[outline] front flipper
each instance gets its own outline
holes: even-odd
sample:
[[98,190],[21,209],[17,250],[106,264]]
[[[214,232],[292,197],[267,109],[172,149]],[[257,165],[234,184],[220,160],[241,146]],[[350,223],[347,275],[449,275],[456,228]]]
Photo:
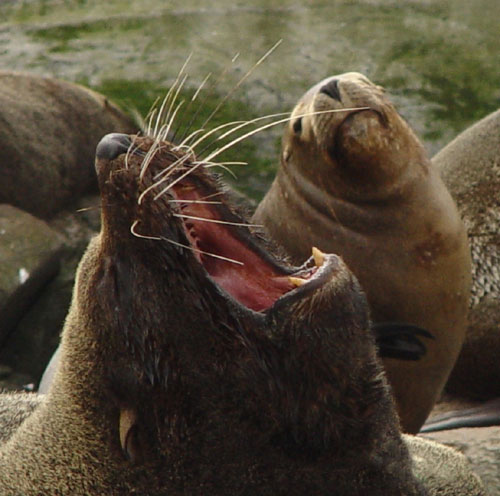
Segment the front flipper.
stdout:
[[418,360],[425,355],[427,348],[420,338],[434,339],[433,335],[429,332],[419,327],[414,325],[395,322],[372,323],[372,330],[374,331],[379,352],[379,356],[383,358],[392,358],[404,360]]
[[500,425],[500,397],[486,402],[482,406],[471,408],[447,412],[427,421],[419,432],[431,432],[469,427],[484,427]]

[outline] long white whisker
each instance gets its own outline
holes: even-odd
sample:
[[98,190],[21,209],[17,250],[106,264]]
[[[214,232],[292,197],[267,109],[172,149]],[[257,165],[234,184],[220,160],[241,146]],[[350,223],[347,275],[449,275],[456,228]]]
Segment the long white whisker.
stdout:
[[223,163],[210,162],[204,164],[204,168],[208,168],[219,167],[224,170],[228,173],[235,179],[237,179],[237,177],[235,173],[227,167],[222,164]]
[[168,200],[168,203],[180,203],[185,204],[183,203],[196,204],[215,204],[220,205],[223,203],[219,201],[215,201],[195,200],[189,200],[171,199],[173,200]]
[[201,127],[206,127],[207,124],[218,111],[220,108],[227,100],[243,83],[262,62],[272,54],[282,42],[284,40],[279,40],[274,46],[269,49],[239,81],[225,96],[219,103],[208,117]]
[[187,143],[197,135],[206,131],[202,128],[193,132],[183,140],[180,144],[175,146],[174,149],[174,150],[186,146],[186,142]]
[[221,129],[231,126],[238,125],[242,123],[246,123],[248,121],[232,121],[234,122],[225,123],[220,125],[205,133],[205,134],[190,146],[194,149],[197,146],[207,138],[215,133]]
[[155,155],[161,148],[160,141],[159,139],[155,139],[155,140],[148,151],[141,165],[141,170],[139,175],[139,179],[142,181],[146,172],[146,171],[149,166]]
[[[138,199],[138,205],[142,204],[143,199],[148,192],[157,187],[163,182],[167,180],[170,174],[174,171],[176,167],[184,162],[189,159],[189,155],[184,155],[177,160],[160,173],[165,176],[151,185],[142,192]],[[155,197],[154,200],[156,200],[164,191],[168,190],[168,186],[167,188]],[[174,183],[178,181],[176,180]]]
[[[198,168],[203,165],[203,162],[198,162],[190,169],[189,169],[183,174],[176,179],[154,197],[154,200],[156,200],[170,189],[176,184],[193,172]],[[166,178],[162,178],[162,182],[164,179]],[[143,193],[141,196],[145,195]]]
[[237,223],[233,222],[207,218],[174,213],[173,216],[181,218],[207,222],[212,223],[228,225],[246,227],[253,227],[262,228],[262,225],[243,223]]
[[139,220],[135,220],[131,226],[130,229],[131,234],[135,236],[136,237],[145,239],[161,241],[163,239],[160,237],[148,236],[140,234],[135,231],[135,229],[137,225],[140,221]]
[[[172,95],[179,83],[180,78],[183,73],[193,54],[191,53],[187,58],[180,70],[175,80],[164,99],[157,117],[155,127],[153,132],[153,136],[157,137],[158,129],[162,120],[164,110],[170,102]],[[175,102],[178,93],[178,91],[173,99],[172,103]],[[181,86],[183,85],[187,76],[186,75]]]
[[135,141],[139,136],[139,134],[136,135],[135,134],[130,145],[127,150],[125,157],[125,168],[129,170],[129,160],[130,154],[132,154],[139,150],[139,146],[133,146],[135,145]]
[[191,100],[193,102],[196,100],[203,87],[204,87],[209,78],[211,77],[212,73],[209,73],[204,79],[194,94]]
[[264,125],[241,136],[235,139],[229,143],[218,149],[204,159],[206,162],[210,162],[212,160],[221,153],[247,138],[256,134],[264,130],[283,123],[288,122],[293,119],[307,116],[323,114],[324,113],[332,113],[349,111],[358,110],[365,110],[371,107],[361,107],[359,108],[353,108],[335,109],[323,111],[312,112],[298,115],[294,115],[289,117],[285,119],[281,119],[277,121]]
[[182,247],[201,254],[209,256],[226,261],[237,264],[238,265],[244,265],[244,263],[236,260],[232,259],[226,257],[201,250],[197,248],[180,243],[164,237],[161,238],[161,239],[168,242],[180,247]]
[[163,133],[159,133],[161,134],[161,138],[162,140],[166,140],[169,133],[172,125],[179,110],[185,102],[184,103],[184,100],[180,102],[179,103],[172,115],[172,116],[169,120],[165,130]]
[[[167,123],[167,129],[170,129],[174,116],[171,117],[173,108],[176,102],[180,92],[182,89],[187,79],[188,75],[186,74],[183,78],[181,82],[179,83],[171,102],[170,103],[169,107],[168,112],[165,118],[165,123]],[[181,104],[183,103],[182,101]]]
[[185,162],[190,158],[190,154],[184,154],[163,170],[157,173],[153,178],[156,182],[157,181],[163,176],[165,176],[162,180],[156,183],[156,185],[159,184],[164,181],[166,177],[168,177],[173,170],[173,169],[179,165],[181,165]]

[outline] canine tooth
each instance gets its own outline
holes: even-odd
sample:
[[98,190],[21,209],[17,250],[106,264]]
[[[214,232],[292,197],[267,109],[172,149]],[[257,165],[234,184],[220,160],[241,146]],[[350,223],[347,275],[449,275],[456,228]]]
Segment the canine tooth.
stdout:
[[315,247],[312,247],[312,255],[314,259],[316,267],[320,267],[323,263],[325,258],[325,254],[322,251]]
[[290,283],[295,286],[297,287],[301,286],[307,282],[305,279],[297,277],[289,276],[288,278]]

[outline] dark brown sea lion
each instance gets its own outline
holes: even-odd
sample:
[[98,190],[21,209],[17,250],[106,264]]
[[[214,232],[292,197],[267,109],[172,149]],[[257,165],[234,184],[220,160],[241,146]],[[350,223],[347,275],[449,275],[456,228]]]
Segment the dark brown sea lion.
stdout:
[[[341,255],[356,275],[367,294],[374,322],[393,321],[414,324],[430,331],[436,339],[427,343],[427,355],[418,362],[404,362],[385,359],[384,364],[395,395],[403,428],[409,432],[417,432],[440,394],[458,355],[464,338],[470,283],[470,258],[465,231],[453,201],[415,134],[399,115],[382,90],[359,73],[349,73],[324,80],[309,90],[300,100],[293,112],[294,117],[285,130],[280,168],[270,189],[259,206],[253,220],[264,225],[272,238],[285,248],[295,262],[303,258],[312,246]],[[310,114],[353,107],[358,108],[347,112]]]
[[338,256],[317,252],[300,269],[279,264],[226,201],[218,184],[191,153],[183,154],[168,143],[111,134],[98,145],[96,165],[102,200],[102,228],[80,263],[72,305],[63,331],[60,362],[46,398],[0,450],[0,492],[5,495],[208,494],[212,495],[259,494],[417,495],[425,493],[412,474],[408,451],[400,436],[397,419],[369,326],[367,302],[355,279]]

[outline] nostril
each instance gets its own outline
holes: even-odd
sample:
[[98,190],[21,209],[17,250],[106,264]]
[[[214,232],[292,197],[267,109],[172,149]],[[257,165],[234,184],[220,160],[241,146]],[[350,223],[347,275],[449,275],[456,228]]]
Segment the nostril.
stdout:
[[320,89],[320,93],[326,94],[328,96],[340,102],[341,100],[340,93],[338,87],[338,79],[332,79]]
[[131,140],[129,135],[117,133],[111,133],[103,137],[97,146],[96,151],[96,158],[100,159],[113,160],[121,154],[126,153],[131,144]]

